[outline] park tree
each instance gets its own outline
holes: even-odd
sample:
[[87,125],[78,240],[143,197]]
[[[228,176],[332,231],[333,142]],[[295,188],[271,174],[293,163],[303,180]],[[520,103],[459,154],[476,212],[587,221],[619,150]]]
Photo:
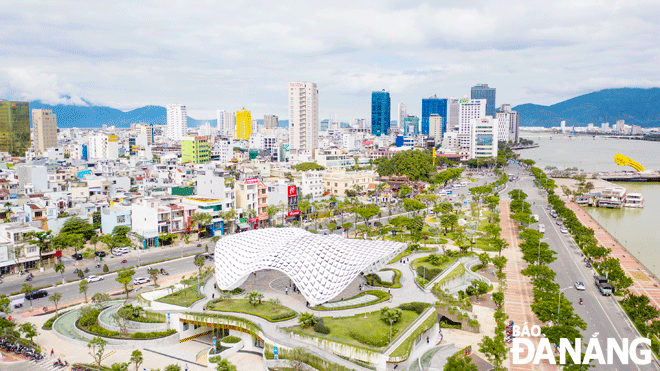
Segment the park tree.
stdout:
[[248,294],[247,298],[249,303],[256,307],[258,305],[262,303],[262,300],[264,296],[264,294],[257,291],[253,291]]
[[433,165],[431,151],[408,150],[399,152],[390,159],[381,159],[378,165],[377,171],[380,176],[400,175],[404,175],[408,176],[410,180],[417,181],[417,180],[428,181],[432,178],[435,168]]
[[459,179],[464,169],[458,168],[451,168],[440,172],[434,176],[433,181],[434,183],[443,185],[441,186],[446,188],[447,183],[454,180]]
[[58,237],[64,235],[82,235],[85,240],[90,240],[96,233],[94,226],[89,223],[85,220],[81,218],[77,217],[72,217],[65,222],[58,235]]
[[404,209],[409,212],[413,212],[416,215],[418,211],[422,210],[426,208],[425,204],[417,200],[413,199],[404,199],[403,201]]
[[126,295],[126,299],[128,299],[129,291],[132,286],[131,283],[132,278],[135,273],[135,270],[126,268],[122,268],[117,272],[117,276],[115,280],[122,285],[125,291]]
[[34,337],[38,336],[37,328],[35,324],[30,322],[24,322],[26,323],[22,323],[19,327],[19,331],[23,334],[25,338],[29,339],[31,342]]
[[139,350],[134,350],[131,354],[130,362],[135,365],[135,370],[138,371],[139,367],[143,362],[144,360],[142,352]]
[[642,294],[639,295],[629,292],[621,302],[621,304],[630,318],[635,323],[644,323],[658,317],[660,313],[654,306],[650,304],[650,299],[646,296]]
[[110,371],[128,371],[129,368],[129,364],[125,362],[120,362],[122,363],[113,363],[110,367]]
[[200,256],[195,257],[195,258],[193,261],[194,265],[197,267],[198,271],[198,283],[199,285],[199,280],[201,277],[202,273],[202,269],[206,261],[206,259],[205,257],[200,255]]
[[471,357],[461,355],[461,352],[458,352],[453,355],[447,359],[447,362],[443,368],[443,371],[478,371],[478,367],[472,363]]
[[90,354],[93,358],[98,367],[101,368],[101,362],[103,358],[105,351],[105,346],[107,345],[107,341],[102,338],[97,336],[90,341],[87,345],[89,350],[88,354]]
[[367,205],[363,205],[359,206],[356,210],[356,213],[362,217],[365,221],[366,224],[372,217],[377,215],[380,213],[380,209],[378,206],[370,204],[365,204]]
[[54,270],[56,273],[60,273],[62,277],[62,283],[64,283],[65,282],[64,277],[63,275],[65,271],[65,267],[64,264],[60,263],[59,263],[54,266]]
[[81,280],[79,283],[79,293],[84,293],[85,302],[87,302],[87,294],[89,287],[89,282],[85,280]]
[[318,319],[313,313],[306,312],[302,313],[301,313],[298,319],[299,324],[304,328],[314,326],[318,320]]
[[499,273],[501,273],[507,262],[507,258],[504,256],[499,256],[491,258],[491,261],[496,268],[497,268]]
[[149,273],[150,279],[154,282],[154,286],[156,287],[159,287],[157,283],[157,281],[159,277],[159,270],[155,268],[153,268],[148,270],[148,275]]
[[222,359],[217,365],[216,367],[216,371],[237,371],[237,370],[236,366],[232,364],[226,359]]
[[479,344],[479,351],[484,354],[493,365],[497,368],[502,367],[502,365],[507,356],[508,349],[504,340],[504,333],[497,333],[492,337],[484,336],[482,340]]
[[490,259],[489,255],[485,252],[479,254],[478,257],[481,263],[481,269],[486,268],[490,260]]
[[492,299],[496,306],[498,310],[501,310],[503,308],[504,300],[504,293],[500,291],[499,291],[492,294]]
[[59,316],[58,311],[58,307],[59,303],[62,298],[62,294],[58,292],[55,292],[49,296],[49,300],[54,304],[56,311],[56,316]]

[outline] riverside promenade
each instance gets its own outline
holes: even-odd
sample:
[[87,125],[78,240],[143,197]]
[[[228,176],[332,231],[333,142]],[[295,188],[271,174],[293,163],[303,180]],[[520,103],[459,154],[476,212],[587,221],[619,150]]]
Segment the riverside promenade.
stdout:
[[642,294],[648,296],[652,304],[660,309],[660,283],[647,269],[598,223],[578,205],[571,201],[566,201],[565,205],[575,213],[581,223],[585,226],[594,230],[596,239],[603,246],[612,249],[611,256],[617,258],[620,262],[622,267],[628,276],[632,278],[634,283],[629,289],[633,293],[637,295]]
[[[530,327],[534,325],[544,325],[536,317],[530,307],[533,301],[533,287],[528,278],[521,274],[521,270],[527,267],[527,263],[523,259],[523,254],[519,247],[518,229],[516,224],[510,218],[510,210],[508,201],[500,201],[500,217],[501,237],[507,242],[508,247],[504,249],[501,254],[507,258],[507,263],[503,271],[506,275],[506,285],[504,305],[505,312],[508,316],[508,321],[514,321],[515,324],[521,326],[526,323]],[[511,352],[507,360],[509,370],[515,371],[530,370],[557,370],[556,366],[544,363],[537,365],[530,364],[520,365],[511,365]],[[530,338],[533,342],[538,343],[537,338]]]

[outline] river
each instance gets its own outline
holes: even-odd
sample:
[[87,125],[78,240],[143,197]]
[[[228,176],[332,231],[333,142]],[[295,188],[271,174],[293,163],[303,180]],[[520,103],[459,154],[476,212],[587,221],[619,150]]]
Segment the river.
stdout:
[[[628,167],[622,167],[615,164],[613,158],[618,153],[628,156],[649,170],[660,170],[660,142],[596,138],[585,136],[576,137],[571,139],[557,135],[523,133],[523,137],[530,139],[539,144],[539,148],[520,150],[521,157],[535,160],[538,167],[553,166],[561,168],[576,167],[588,172],[632,170]],[[584,209],[650,271],[660,278],[660,249],[656,247],[657,240],[652,238],[660,229],[660,183],[628,182],[615,183],[622,186],[630,192],[641,193],[645,199],[645,207],[641,209],[613,209],[586,207]]]

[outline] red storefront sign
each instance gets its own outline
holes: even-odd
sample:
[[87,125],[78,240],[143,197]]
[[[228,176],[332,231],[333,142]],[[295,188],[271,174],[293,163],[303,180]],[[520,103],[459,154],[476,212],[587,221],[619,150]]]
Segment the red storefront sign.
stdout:
[[247,221],[249,223],[256,223],[258,220],[258,218],[254,217],[256,218],[248,218]]
[[294,210],[296,211],[291,211],[286,215],[291,216],[295,216],[300,215],[300,210]]
[[245,183],[248,184],[256,184],[258,183],[258,179],[256,178],[249,178],[245,180]]
[[288,196],[289,198],[298,196],[297,195],[297,188],[295,185],[292,185],[288,186]]

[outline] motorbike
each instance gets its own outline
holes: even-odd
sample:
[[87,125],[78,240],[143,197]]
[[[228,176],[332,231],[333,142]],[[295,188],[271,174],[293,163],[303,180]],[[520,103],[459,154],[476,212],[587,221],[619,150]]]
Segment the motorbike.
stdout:
[[97,263],[96,266],[96,268],[100,268],[101,266],[101,265]]
[[124,259],[120,262],[123,263],[127,263],[127,261],[128,260]]
[[24,280],[27,281],[31,281],[32,279],[33,278],[29,276]]
[[72,272],[75,274],[77,274],[79,271],[79,269],[77,268]]
[[20,304],[15,304],[14,307],[16,309],[21,308],[23,306],[22,303],[18,303]]
[[84,271],[84,273],[88,273],[89,272],[89,268],[85,268]]
[[579,300],[579,304],[582,305],[583,304],[583,300],[581,297]]
[[198,242],[197,247],[201,247],[202,246],[200,242],[199,244]]
[[68,362],[65,360],[63,361],[58,358],[56,362],[53,363],[53,367],[66,367],[68,366]]

